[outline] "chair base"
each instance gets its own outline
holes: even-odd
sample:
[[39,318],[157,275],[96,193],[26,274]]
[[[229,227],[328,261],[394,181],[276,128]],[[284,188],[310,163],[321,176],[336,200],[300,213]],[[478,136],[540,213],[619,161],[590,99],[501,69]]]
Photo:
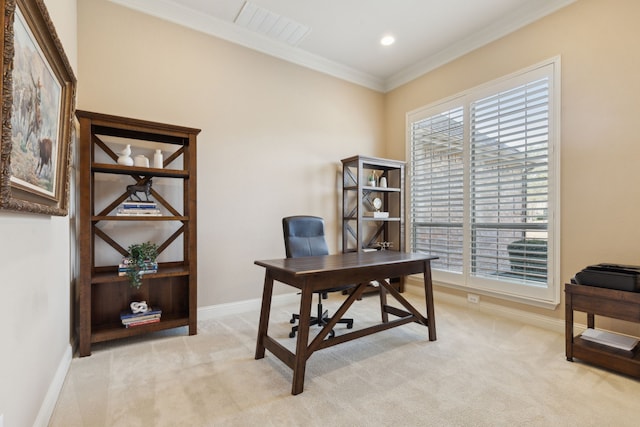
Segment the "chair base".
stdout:
[[[318,315],[314,317],[312,316],[310,320],[310,326],[317,325],[320,327],[327,325],[331,319],[328,315],[328,310],[323,310],[322,301],[323,295],[319,293],[319,302],[317,307],[318,311]],[[336,323],[346,324],[347,329],[352,329],[354,320],[350,318],[342,318]],[[289,337],[294,338],[296,334],[299,329],[299,325],[295,325],[297,326],[292,327]],[[290,322],[291,324],[295,323],[300,318],[299,314],[293,313]],[[333,329],[330,332],[329,337],[332,338],[336,335]]]

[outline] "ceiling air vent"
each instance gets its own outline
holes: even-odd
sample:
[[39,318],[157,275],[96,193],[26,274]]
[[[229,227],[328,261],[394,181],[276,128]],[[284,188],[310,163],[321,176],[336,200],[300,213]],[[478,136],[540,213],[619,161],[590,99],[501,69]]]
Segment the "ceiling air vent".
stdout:
[[255,4],[247,1],[243,6],[235,20],[236,24],[255,32],[288,44],[292,46],[297,46],[310,31],[309,27],[279,15]]

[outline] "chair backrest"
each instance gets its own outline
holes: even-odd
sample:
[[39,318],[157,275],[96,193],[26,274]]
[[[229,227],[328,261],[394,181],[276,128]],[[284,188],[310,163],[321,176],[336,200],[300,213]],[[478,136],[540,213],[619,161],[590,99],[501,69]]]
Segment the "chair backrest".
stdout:
[[324,228],[324,221],[322,218],[313,216],[290,216],[282,219],[286,256],[288,258],[322,255],[329,255],[329,250],[325,239]]

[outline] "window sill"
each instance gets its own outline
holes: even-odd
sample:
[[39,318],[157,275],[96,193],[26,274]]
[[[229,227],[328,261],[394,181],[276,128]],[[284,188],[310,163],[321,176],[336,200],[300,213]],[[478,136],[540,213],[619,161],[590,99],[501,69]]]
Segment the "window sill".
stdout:
[[[433,285],[457,290],[465,292],[469,292],[477,294],[517,303],[546,309],[554,311],[560,306],[559,294],[555,301],[551,301],[525,297],[489,291],[485,289],[477,288],[450,283],[439,280],[433,280]],[[407,277],[407,284],[411,286],[416,286],[420,287],[422,283],[422,276],[418,275],[415,275]]]

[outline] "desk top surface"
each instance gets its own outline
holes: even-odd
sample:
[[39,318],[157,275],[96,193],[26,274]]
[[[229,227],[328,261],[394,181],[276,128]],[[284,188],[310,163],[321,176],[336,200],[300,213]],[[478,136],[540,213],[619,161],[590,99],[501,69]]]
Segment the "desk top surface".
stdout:
[[401,252],[386,250],[380,251],[366,252],[353,252],[322,256],[316,256],[293,258],[289,258],[266,260],[257,260],[254,264],[270,269],[280,270],[297,276],[301,276],[315,274],[323,272],[365,268],[388,265],[397,265],[407,263],[411,263],[429,261],[438,258],[427,254]]

